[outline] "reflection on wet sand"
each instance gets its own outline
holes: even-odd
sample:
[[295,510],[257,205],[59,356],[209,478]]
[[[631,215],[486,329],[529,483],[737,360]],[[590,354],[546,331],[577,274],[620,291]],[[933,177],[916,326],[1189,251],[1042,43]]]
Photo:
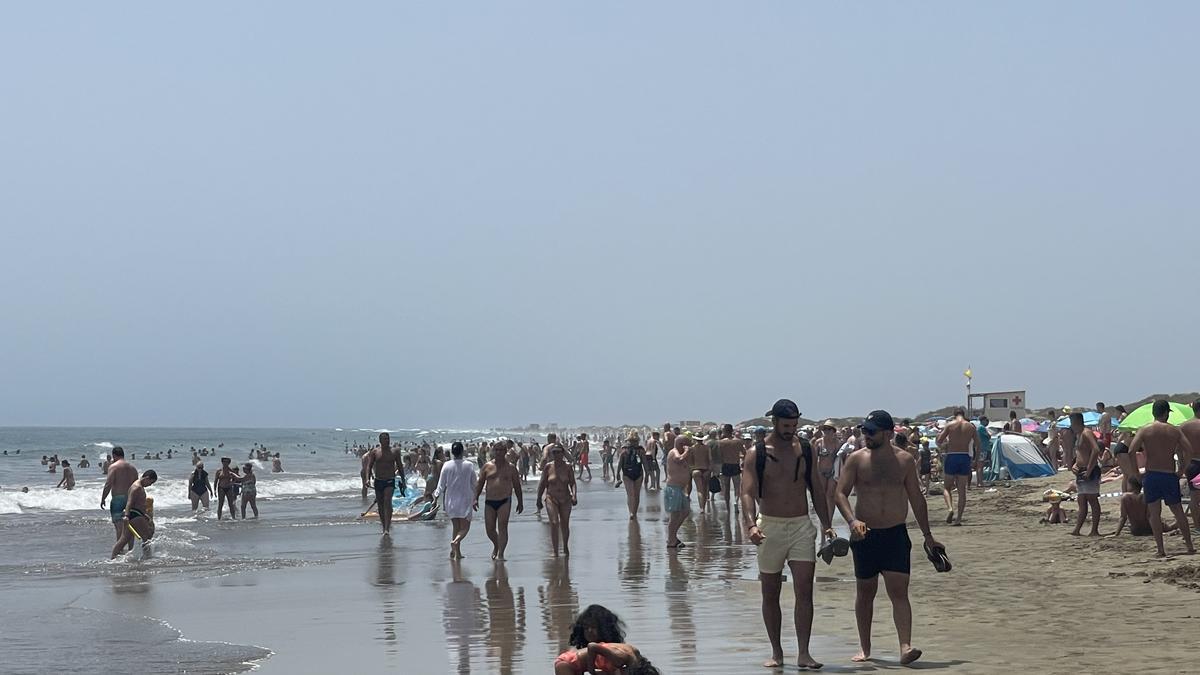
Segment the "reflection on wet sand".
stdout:
[[543,574],[546,581],[538,586],[538,592],[543,624],[546,631],[549,650],[545,663],[550,663],[568,645],[571,627],[579,610],[579,600],[577,591],[571,585],[569,565],[569,558],[547,558],[543,565]]
[[150,576],[148,572],[142,571],[131,571],[127,573],[114,575],[110,578],[113,594],[146,594],[151,590],[152,586],[149,582]]
[[443,606],[443,626],[447,639],[447,648],[451,650],[450,660],[457,673],[469,673],[471,669],[471,646],[474,639],[481,634],[483,621],[481,614],[481,595],[474,583],[464,576],[461,561],[454,560],[450,562],[452,581],[446,585]]
[[386,643],[386,653],[391,656],[399,655],[397,640],[398,634],[403,634],[403,626],[398,630],[396,625],[398,618],[402,618],[402,614],[397,613],[398,598],[395,597],[398,589],[393,588],[398,585],[395,579],[395,550],[390,538],[382,537],[377,550],[374,579],[372,583],[379,588],[380,600],[383,607],[382,637],[378,638]]
[[514,663],[517,668],[516,672],[524,672],[521,661],[520,653],[524,645],[526,618],[525,592],[523,587],[519,587],[515,595],[509,583],[508,573],[504,562],[499,561],[494,563],[492,572],[485,584],[488,615],[488,626],[487,639],[489,664],[495,664],[497,669],[489,672],[498,672],[502,675],[509,675],[514,672]]
[[672,548],[667,554],[668,571],[664,581],[664,589],[667,602],[667,609],[672,639],[678,641],[680,653],[678,665],[685,666],[696,666],[696,628],[692,612],[692,600],[689,596],[688,571],[677,550]]
[[649,575],[650,563],[645,560],[640,524],[637,520],[630,520],[628,526],[628,534],[625,546],[618,563],[622,590],[626,591],[641,592],[646,590],[646,581]]

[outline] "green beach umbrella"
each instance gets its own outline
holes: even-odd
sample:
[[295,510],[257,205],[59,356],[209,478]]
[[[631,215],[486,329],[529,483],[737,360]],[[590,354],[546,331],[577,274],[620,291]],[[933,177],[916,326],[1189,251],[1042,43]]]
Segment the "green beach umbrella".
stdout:
[[[1142,405],[1127,415],[1119,425],[1117,429],[1134,431],[1154,421],[1152,412],[1153,402]],[[1193,410],[1186,404],[1169,401],[1170,411],[1168,422],[1177,426],[1186,421],[1194,418]]]

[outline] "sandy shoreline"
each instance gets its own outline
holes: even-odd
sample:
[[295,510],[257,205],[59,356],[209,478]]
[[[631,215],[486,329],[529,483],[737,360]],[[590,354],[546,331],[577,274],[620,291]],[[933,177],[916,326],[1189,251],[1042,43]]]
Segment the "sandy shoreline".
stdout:
[[[122,577],[88,587],[70,606],[156,617],[179,629],[187,639],[261,645],[275,654],[258,665],[261,673],[332,672],[355,663],[414,672],[547,673],[575,613],[585,604],[602,603],[617,611],[630,626],[630,638],[667,673],[757,673],[769,651],[761,623],[754,551],[726,513],[694,517],[680,533],[690,547],[668,554],[658,495],[644,499],[641,523],[631,528],[624,514],[624,493],[596,482],[582,486],[571,561],[549,560],[545,521],[527,515],[513,519],[510,561],[499,566],[487,559],[488,544],[479,519],[464,549],[469,557],[458,567],[445,560],[446,523],[404,525],[391,546],[381,542],[374,524],[294,528],[304,558],[325,558],[327,563],[286,569],[245,571],[214,578],[174,581]],[[1039,525],[1040,493],[1048,485],[1064,487],[1069,477],[1064,475],[997,487],[996,492],[972,491],[963,528],[945,526],[940,495],[930,499],[936,535],[948,548],[956,569],[940,576],[920,554],[915,525],[912,587],[915,644],[926,651],[917,667],[978,674],[1030,670],[1049,672],[1133,668],[1129,655],[1154,653],[1151,665],[1137,665],[1139,672],[1185,672],[1189,646],[1174,638],[1194,628],[1193,589],[1163,582],[1181,574],[1183,583],[1196,583],[1195,561],[1185,556],[1160,561],[1153,558],[1153,542],[1146,538],[1070,538],[1069,527]],[[849,558],[818,564],[813,653],[832,672],[863,672],[899,668],[889,606],[882,592],[876,603],[873,663],[851,664],[858,643],[853,612],[854,584]],[[796,656],[789,590],[784,593],[784,647],[789,662]],[[1103,532],[1116,528],[1116,500],[1104,500]],[[338,500],[339,508],[357,509],[355,499]],[[1173,539],[1167,550],[1180,551],[1183,544]]]

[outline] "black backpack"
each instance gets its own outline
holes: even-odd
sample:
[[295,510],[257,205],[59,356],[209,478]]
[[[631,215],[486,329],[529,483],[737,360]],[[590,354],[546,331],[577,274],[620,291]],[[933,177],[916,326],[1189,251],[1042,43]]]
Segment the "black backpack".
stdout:
[[[758,498],[762,497],[763,480],[767,457],[765,442],[759,440],[756,444],[756,455],[755,468],[758,485]],[[812,459],[813,453],[811,444],[807,439],[800,437],[800,441],[802,452],[801,456],[805,464],[805,470],[804,474],[805,482],[810,492],[812,491]],[[798,474],[800,459],[797,459],[796,473]]]

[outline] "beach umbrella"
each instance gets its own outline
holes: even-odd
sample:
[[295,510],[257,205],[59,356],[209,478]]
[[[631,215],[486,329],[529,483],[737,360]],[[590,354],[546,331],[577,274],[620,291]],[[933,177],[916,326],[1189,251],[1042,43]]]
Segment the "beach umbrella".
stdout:
[[[1154,403],[1146,403],[1128,414],[1117,427],[1122,430],[1137,430],[1153,421],[1152,407]],[[1194,418],[1194,412],[1188,405],[1169,401],[1170,411],[1168,422],[1177,426],[1183,422]]]
[[[1094,411],[1083,412],[1084,423],[1085,427],[1093,427],[1098,426],[1100,420],[1101,414]],[[1070,428],[1070,421],[1069,416],[1064,416],[1057,421],[1056,426],[1061,429]]]

